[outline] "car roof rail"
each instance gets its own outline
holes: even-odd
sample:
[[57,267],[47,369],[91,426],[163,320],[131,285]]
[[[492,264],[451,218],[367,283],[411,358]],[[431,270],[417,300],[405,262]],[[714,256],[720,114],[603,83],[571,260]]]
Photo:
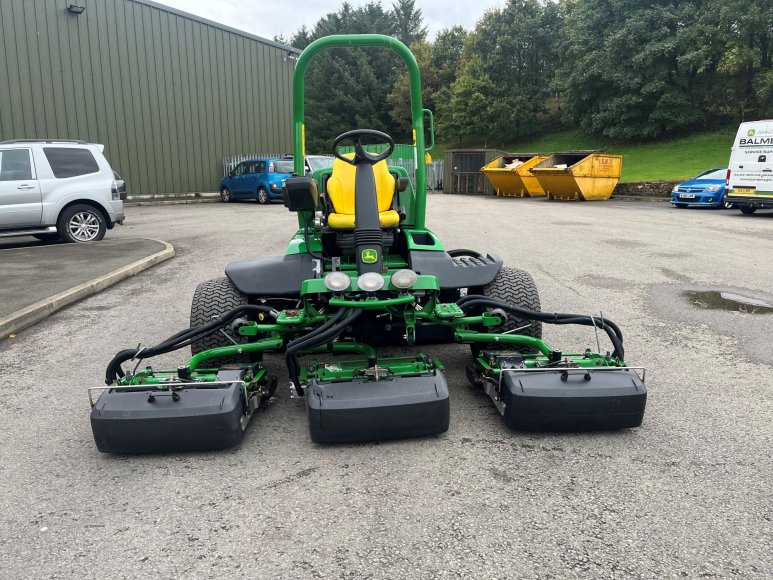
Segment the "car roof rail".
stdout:
[[9,140],[0,141],[0,144],[34,143],[43,143],[52,144],[56,143],[73,144],[89,144],[86,140],[64,139],[13,139]]

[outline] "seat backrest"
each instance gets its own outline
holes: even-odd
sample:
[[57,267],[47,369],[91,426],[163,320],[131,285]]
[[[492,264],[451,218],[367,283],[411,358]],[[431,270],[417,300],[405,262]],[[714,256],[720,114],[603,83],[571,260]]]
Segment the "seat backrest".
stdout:
[[[331,176],[327,181],[327,195],[333,206],[335,213],[353,215],[355,214],[355,183],[356,167],[338,159],[334,159]],[[391,209],[392,204],[395,193],[395,178],[389,171],[385,159],[373,165],[373,169],[378,200],[378,211],[383,212]],[[353,157],[353,153],[344,156]]]

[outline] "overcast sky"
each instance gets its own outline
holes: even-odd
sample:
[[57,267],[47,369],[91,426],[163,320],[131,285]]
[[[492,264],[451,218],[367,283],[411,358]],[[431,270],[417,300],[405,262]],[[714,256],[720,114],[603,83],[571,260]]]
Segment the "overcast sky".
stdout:
[[[158,2],[259,36],[271,39],[274,35],[279,34],[289,37],[302,26],[312,27],[321,16],[339,9],[343,1],[329,0],[155,0]],[[506,0],[416,0],[416,6],[422,10],[425,23],[429,29],[431,38],[440,29],[459,24],[470,30],[487,8],[503,6]],[[367,0],[349,0],[350,4],[356,6],[365,4]],[[385,7],[391,7],[392,0],[381,0]]]

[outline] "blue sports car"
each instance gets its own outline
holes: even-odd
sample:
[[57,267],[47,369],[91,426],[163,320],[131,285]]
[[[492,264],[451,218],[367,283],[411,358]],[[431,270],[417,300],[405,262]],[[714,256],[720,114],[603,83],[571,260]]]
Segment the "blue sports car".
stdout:
[[671,196],[671,203],[678,208],[683,208],[694,205],[710,206],[720,208],[729,208],[733,205],[727,201],[725,192],[726,186],[727,167],[715,168],[702,173],[688,181],[680,183],[673,188]]

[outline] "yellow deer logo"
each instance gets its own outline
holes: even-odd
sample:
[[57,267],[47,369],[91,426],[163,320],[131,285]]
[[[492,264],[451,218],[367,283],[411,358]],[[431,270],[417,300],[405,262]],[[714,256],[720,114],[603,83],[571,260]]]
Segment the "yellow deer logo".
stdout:
[[378,252],[374,249],[364,249],[361,254],[361,259],[363,263],[371,264],[378,262]]

